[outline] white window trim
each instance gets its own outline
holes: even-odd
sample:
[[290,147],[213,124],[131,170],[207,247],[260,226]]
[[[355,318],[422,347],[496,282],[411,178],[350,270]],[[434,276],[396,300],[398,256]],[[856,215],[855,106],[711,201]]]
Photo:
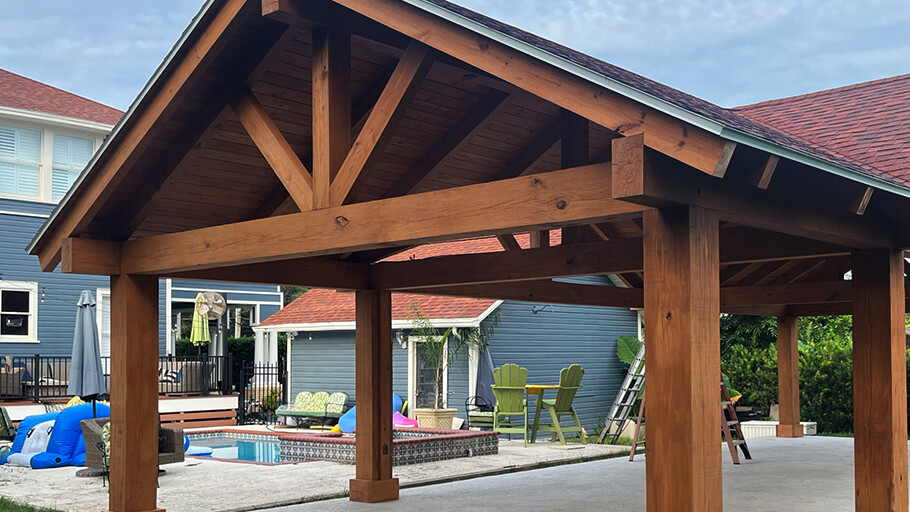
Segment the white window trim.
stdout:
[[98,130],[89,130],[83,131],[66,127],[57,127],[49,128],[47,124],[11,116],[4,116],[0,106],[0,125],[7,126],[12,128],[39,131],[41,139],[41,146],[39,166],[39,191],[38,196],[31,196],[18,194],[0,193],[0,198],[43,203],[58,204],[62,199],[53,199],[52,181],[53,169],[53,141],[55,133],[68,136],[92,140],[93,153],[97,152],[104,139]]
[[32,282],[1,280],[0,283],[0,290],[16,290],[29,292],[29,332],[26,336],[12,335],[0,335],[0,343],[40,343],[37,333],[38,329],[38,282]]
[[[416,345],[421,342],[420,337],[414,336],[409,336],[407,345],[408,355],[408,416],[413,419],[415,416],[413,411],[416,406],[417,360]],[[442,408],[448,408],[448,351],[446,347],[442,373]]]
[[[103,296],[110,296],[110,288],[97,288],[95,297],[96,301],[96,325],[98,329],[99,353],[103,355],[103,342],[102,338],[103,332]],[[109,367],[105,369],[109,372]]]

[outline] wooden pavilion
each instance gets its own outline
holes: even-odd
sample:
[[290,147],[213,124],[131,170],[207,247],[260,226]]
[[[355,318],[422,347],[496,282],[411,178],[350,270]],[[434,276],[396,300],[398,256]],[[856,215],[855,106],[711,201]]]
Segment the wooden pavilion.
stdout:
[[[719,431],[719,315],[724,312],[779,316],[781,436],[800,436],[795,318],[802,315],[854,314],[854,343],[856,510],[907,510],[907,428],[904,321],[904,250],[910,239],[910,191],[906,183],[688,95],[441,0],[209,0],[29,248],[45,269],[112,276],[112,458],[110,511],[156,511],[158,277],[262,282],[351,290],[356,293],[357,461],[350,499],[371,502],[398,498],[391,462],[391,290],[592,305],[645,307],[649,378],[648,511],[721,511],[722,501]],[[388,263],[380,260],[414,244],[493,234],[507,251]],[[610,273],[627,286],[603,287],[552,281],[555,277]],[[534,247],[521,250],[513,237],[530,231]],[[562,244],[550,246],[549,229],[562,229]]]

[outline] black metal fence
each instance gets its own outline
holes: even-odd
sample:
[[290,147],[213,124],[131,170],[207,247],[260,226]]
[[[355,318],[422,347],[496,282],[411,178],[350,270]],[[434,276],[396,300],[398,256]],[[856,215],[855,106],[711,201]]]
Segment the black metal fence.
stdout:
[[[67,391],[70,377],[71,357],[59,356],[43,356],[37,354],[33,356],[8,356],[0,359],[0,401],[15,401],[30,400],[38,402],[50,399],[62,399],[70,397]],[[158,370],[159,395],[191,395],[208,394],[212,392],[229,393],[233,391],[233,375],[231,371],[231,356],[167,356],[159,357]],[[111,362],[110,357],[102,357],[102,366],[110,390]]]
[[273,424],[278,421],[275,412],[280,405],[287,403],[287,376],[285,368],[279,364],[258,363],[252,364],[245,362],[241,369],[241,378],[238,384],[239,396],[238,420],[240,424]]

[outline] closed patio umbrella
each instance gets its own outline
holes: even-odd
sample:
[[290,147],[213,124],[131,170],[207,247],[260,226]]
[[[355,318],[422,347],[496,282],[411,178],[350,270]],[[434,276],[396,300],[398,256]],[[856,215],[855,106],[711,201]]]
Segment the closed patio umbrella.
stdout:
[[199,313],[200,306],[205,305],[206,302],[203,293],[199,292],[195,298],[195,302],[190,341],[195,346],[200,347],[210,342],[209,322],[207,317]]
[[95,416],[95,401],[103,395],[107,394],[107,390],[101,358],[98,328],[96,318],[96,301],[91,291],[83,290],[77,303],[77,310],[73,344],[70,376],[67,390],[68,394],[80,397],[84,400],[92,400],[93,406],[93,416]]
[[482,346],[482,352],[479,360],[477,377],[475,395],[485,398],[490,404],[495,403],[495,398],[491,387],[494,383],[493,374],[493,365],[489,343]]

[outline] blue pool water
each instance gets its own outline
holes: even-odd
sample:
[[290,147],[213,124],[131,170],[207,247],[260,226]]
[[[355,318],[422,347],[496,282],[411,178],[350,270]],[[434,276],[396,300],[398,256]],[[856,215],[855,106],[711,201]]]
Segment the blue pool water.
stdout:
[[280,458],[279,441],[273,441],[240,439],[226,435],[217,437],[210,437],[191,440],[191,446],[209,447],[213,449],[212,458],[259,462],[264,463],[277,463],[281,462]]

